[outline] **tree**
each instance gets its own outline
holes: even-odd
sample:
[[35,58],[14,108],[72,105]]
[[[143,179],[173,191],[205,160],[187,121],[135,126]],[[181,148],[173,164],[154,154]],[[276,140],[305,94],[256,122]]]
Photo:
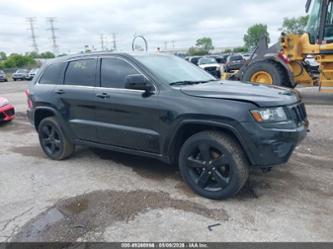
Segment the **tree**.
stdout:
[[7,56],[5,52],[1,51],[0,54],[0,60],[6,60],[7,58]]
[[243,46],[244,47],[236,47],[232,49],[234,50],[231,50],[235,53],[243,53],[248,52],[248,49],[247,48]]
[[269,35],[267,28],[267,25],[261,24],[255,24],[248,29],[246,34],[244,36],[245,47],[249,50],[253,50],[257,45],[262,35],[266,35],[268,39],[267,39],[269,44],[270,40]]
[[209,54],[207,53],[209,52],[201,48],[195,47],[191,47],[188,52],[189,55],[192,56],[201,56]]
[[51,52],[48,51],[46,52],[41,53],[39,58],[48,59],[56,58],[55,57],[55,55]]
[[297,18],[293,17],[294,18],[284,18],[282,26],[279,30],[286,33],[300,34],[304,33],[305,28],[308,22],[309,17],[308,15],[306,16],[301,16]]
[[196,46],[208,52],[213,49],[214,49],[212,39],[209,37],[205,37],[198,39],[196,42]]
[[8,58],[1,63],[1,67],[4,68],[17,68],[28,67],[33,66],[37,64],[35,60],[32,56],[28,55],[11,54]]

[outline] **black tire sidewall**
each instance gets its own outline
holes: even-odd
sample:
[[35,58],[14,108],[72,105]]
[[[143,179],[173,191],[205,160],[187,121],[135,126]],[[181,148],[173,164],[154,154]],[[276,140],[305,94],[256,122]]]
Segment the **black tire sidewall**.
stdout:
[[[41,121],[41,122],[38,127],[38,132],[40,144],[45,154],[50,158],[54,160],[59,160],[63,159],[65,152],[65,140],[66,138],[59,125],[55,118],[51,117],[52,118],[47,118]],[[50,155],[46,149],[44,147],[42,141],[41,131],[42,129],[45,125],[52,125],[56,130],[58,134],[61,141],[61,148],[59,152],[53,155]]]
[[193,180],[189,173],[187,168],[186,161],[189,155],[195,146],[202,142],[208,141],[208,139],[211,144],[215,144],[221,147],[225,150],[229,152],[233,161],[233,165],[236,165],[238,163],[233,156],[232,151],[226,146],[210,136],[205,133],[200,133],[193,136],[186,141],[183,146],[180,152],[179,159],[179,166],[180,172],[184,180],[194,192],[204,197],[215,200],[219,200],[228,198],[232,197],[237,194],[241,187],[239,186],[244,184],[241,178],[237,167],[231,167],[231,179],[227,187],[219,191],[214,192],[205,190],[199,187]]
[[245,72],[243,76],[243,80],[246,81],[250,82],[251,78],[255,73],[260,71],[264,71],[268,73],[272,76],[273,81],[273,85],[282,86],[283,86],[283,78],[284,78],[281,74],[281,72],[277,69],[275,65],[271,63],[263,61],[254,63],[251,65],[249,67]]

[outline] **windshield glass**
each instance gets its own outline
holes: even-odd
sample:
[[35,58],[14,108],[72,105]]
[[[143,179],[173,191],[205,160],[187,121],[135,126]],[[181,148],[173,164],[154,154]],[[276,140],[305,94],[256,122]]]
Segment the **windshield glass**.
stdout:
[[237,56],[232,56],[230,57],[230,61],[238,61],[243,60],[243,57],[239,55],[235,55]]
[[18,72],[16,73],[26,73],[27,71],[28,70],[21,69],[16,71]]
[[320,23],[320,18],[321,0],[314,0],[312,4],[311,10],[309,13],[309,19],[306,29],[305,27],[305,31],[309,34],[310,40],[310,41],[313,45],[315,43],[318,36],[319,27]]
[[202,58],[200,59],[198,64],[200,65],[207,64],[216,64],[217,62],[215,58],[209,58],[205,57],[207,58]]
[[188,81],[189,82],[205,82],[209,81],[216,80],[215,78],[198,67],[190,63],[183,59],[179,58],[175,56],[155,55],[138,55],[134,57],[149,69],[157,76],[169,84]]

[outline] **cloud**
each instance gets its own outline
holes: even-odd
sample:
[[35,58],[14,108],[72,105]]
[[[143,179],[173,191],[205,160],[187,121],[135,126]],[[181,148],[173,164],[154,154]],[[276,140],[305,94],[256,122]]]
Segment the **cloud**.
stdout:
[[164,42],[168,41],[168,46],[171,47],[171,41],[175,41],[174,46],[181,48],[185,48],[195,44],[196,39],[206,35],[213,38],[215,47],[225,47],[242,45],[242,38],[248,27],[257,23],[263,23],[268,25],[272,41],[277,40],[279,35],[278,29],[281,25],[283,18],[304,15],[305,0],[282,0],[278,1],[272,0],[208,0],[94,0],[59,0],[55,1],[37,0],[24,1],[16,0],[0,0],[0,50],[8,52],[24,52],[32,50],[29,30],[25,17],[35,17],[37,42],[41,51],[52,50],[51,35],[46,17],[56,17],[56,32],[60,51],[66,53],[75,53],[81,51],[87,45],[100,49],[100,33],[104,34],[106,38],[106,46],[112,47],[112,32],[117,34],[117,47],[124,51],[130,50],[132,37],[136,33],[144,34],[148,40],[150,48],[154,50],[158,47],[164,47]]

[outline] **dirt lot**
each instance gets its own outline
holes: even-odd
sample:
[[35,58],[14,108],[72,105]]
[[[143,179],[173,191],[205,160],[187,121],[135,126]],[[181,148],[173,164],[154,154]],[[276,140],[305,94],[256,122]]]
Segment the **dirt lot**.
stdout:
[[[311,132],[294,154],[288,164],[275,168],[271,173],[265,174],[260,171],[253,171],[248,184],[236,198],[226,201],[210,201],[197,196],[190,191],[182,181],[176,168],[153,160],[106,151],[79,148],[73,158],[63,162],[56,162],[46,159],[39,146],[36,133],[26,120],[25,113],[26,104],[23,92],[26,86],[25,82],[0,83],[0,95],[9,99],[17,108],[17,117],[14,122],[0,126],[0,241],[199,241],[332,241],[333,221],[333,93],[321,96],[312,89],[300,89],[304,94],[311,125]],[[218,224],[209,230],[208,226]]]

